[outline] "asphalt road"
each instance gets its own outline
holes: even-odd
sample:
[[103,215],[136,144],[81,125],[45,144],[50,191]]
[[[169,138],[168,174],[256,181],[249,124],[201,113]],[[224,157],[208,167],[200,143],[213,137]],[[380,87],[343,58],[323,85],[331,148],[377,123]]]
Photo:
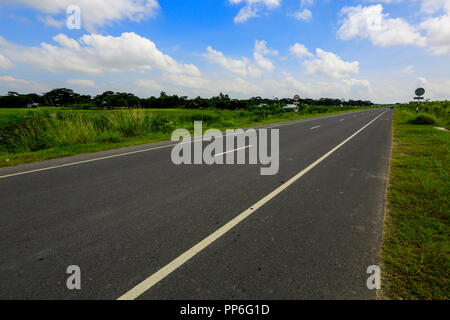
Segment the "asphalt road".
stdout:
[[[373,299],[377,293],[366,288],[367,266],[377,265],[383,227],[384,203],[391,143],[392,111],[379,109],[338,115],[275,125],[280,131],[280,172],[273,176],[260,176],[260,165],[174,165],[171,161],[171,143],[167,142],[103,152],[0,169],[0,299],[118,299],[140,284],[145,288],[136,298],[147,299]],[[173,260],[191,252],[194,246],[237,217],[349,138],[353,137],[232,228],[187,259],[174,266]],[[67,290],[68,265],[78,265],[81,269],[81,290]],[[165,276],[146,288],[142,282],[164,267],[171,269]]]

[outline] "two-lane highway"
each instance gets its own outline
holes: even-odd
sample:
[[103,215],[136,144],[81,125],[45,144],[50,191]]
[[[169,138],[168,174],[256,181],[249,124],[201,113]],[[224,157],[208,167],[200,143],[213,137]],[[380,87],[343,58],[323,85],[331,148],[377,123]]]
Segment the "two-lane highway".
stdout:
[[[369,110],[266,126],[280,129],[280,172],[273,176],[260,176],[260,165],[174,165],[171,160],[171,143],[167,142],[0,169],[0,298],[110,299],[125,298],[158,299],[257,299],[374,298],[376,293],[366,288],[367,267],[376,264],[382,233],[385,191],[391,142],[392,110]],[[78,265],[81,269],[82,290],[68,290],[66,285],[68,265]]]

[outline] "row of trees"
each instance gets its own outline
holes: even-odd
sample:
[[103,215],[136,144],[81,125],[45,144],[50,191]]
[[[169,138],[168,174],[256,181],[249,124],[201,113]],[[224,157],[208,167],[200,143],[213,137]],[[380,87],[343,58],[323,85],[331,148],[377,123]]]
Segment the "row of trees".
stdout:
[[[108,91],[94,97],[87,95],[81,95],[70,89],[64,88],[52,90],[42,95],[34,94],[20,94],[16,92],[10,92],[4,96],[0,96],[0,108],[20,108],[35,104],[46,106],[60,106],[84,109],[140,108],[184,108],[201,109],[210,108],[227,109],[231,110],[251,108],[259,105],[278,106],[293,103],[293,99],[280,99],[276,98],[270,99],[264,99],[260,97],[255,97],[248,99],[232,99],[227,95],[221,93],[219,96],[207,99],[199,97],[193,99],[183,96],[173,95],[171,96],[162,91],[159,97],[140,98],[130,93],[124,93]],[[371,106],[374,104],[369,101],[353,100],[344,101],[346,100],[322,98],[323,99],[304,99],[300,102],[312,106]]]

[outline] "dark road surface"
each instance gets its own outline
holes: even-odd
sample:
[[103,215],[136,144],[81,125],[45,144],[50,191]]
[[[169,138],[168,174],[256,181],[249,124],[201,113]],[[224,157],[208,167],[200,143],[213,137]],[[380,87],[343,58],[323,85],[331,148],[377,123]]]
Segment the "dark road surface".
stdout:
[[[260,176],[260,165],[189,165],[175,166],[171,161],[171,141],[0,169],[0,299],[117,299],[278,188],[376,118],[371,124],[251,215],[140,295],[140,299],[374,299],[376,293],[366,288],[367,267],[378,264],[378,254],[383,230],[384,202],[391,143],[392,111],[382,109],[348,113],[269,126],[280,129],[280,170],[276,176]],[[68,265],[78,265],[81,269],[81,290],[68,290],[66,285]],[[32,171],[52,167],[49,171]]]

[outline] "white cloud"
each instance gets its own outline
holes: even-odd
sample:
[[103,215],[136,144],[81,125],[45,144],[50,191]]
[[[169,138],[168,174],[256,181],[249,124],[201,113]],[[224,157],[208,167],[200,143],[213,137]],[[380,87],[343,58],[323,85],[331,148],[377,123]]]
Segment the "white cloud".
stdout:
[[312,12],[308,9],[305,7],[313,6],[315,2],[314,0],[301,0],[300,3],[300,9],[292,14],[288,14],[298,20],[309,22],[312,18]]
[[433,79],[430,81],[426,81],[425,85],[427,92],[426,91],[426,96],[435,99],[443,100],[447,100],[450,98],[449,96],[450,80],[448,79]]
[[419,87],[422,87],[426,89],[425,98],[440,100],[449,100],[450,97],[448,88],[450,88],[450,79],[440,78],[434,78],[430,79],[423,77],[418,77],[410,82],[408,85],[408,92],[410,92],[409,98],[412,98],[414,90]]
[[[76,5],[81,8],[82,22],[83,26],[90,31],[94,31],[95,28],[110,24],[116,21],[128,19],[134,21],[140,21],[147,17],[153,16],[155,12],[159,7],[157,0],[38,0],[4,0],[1,2],[17,5],[21,5],[33,8],[44,13],[52,15],[65,15],[66,9],[71,5]],[[56,21],[53,17],[43,19],[51,24]],[[53,25],[59,26],[57,23]]]
[[248,70],[247,70],[249,62],[247,58],[238,59],[234,59],[227,57],[221,52],[214,49],[209,45],[207,48],[207,53],[203,54],[209,61],[210,63],[218,65],[225,69],[226,69],[233,73],[243,76],[247,74]]
[[347,87],[348,92],[351,97],[369,97],[373,95],[373,90],[372,90],[370,81],[365,79],[355,79],[351,78],[353,79],[343,79],[342,81]]
[[214,49],[210,46],[207,48],[207,52],[202,55],[207,58],[210,63],[215,64],[239,76],[246,76],[248,75],[257,77],[261,76],[262,72],[272,72],[275,70],[275,66],[271,60],[266,57],[278,55],[278,51],[272,49],[267,47],[267,42],[263,40],[256,40],[253,54],[254,60],[253,64],[248,58],[234,59],[226,56],[221,52]]
[[252,18],[258,17],[258,11],[257,9],[250,6],[245,6],[240,10],[234,20],[235,23],[242,23]]
[[294,55],[298,58],[300,59],[306,57],[312,57],[313,55],[303,44],[297,43],[290,47],[290,53]]
[[223,92],[241,96],[246,97],[260,95],[266,95],[267,92],[262,84],[258,84],[252,83],[240,77],[229,79],[221,79],[212,82],[212,86],[210,92],[215,95],[220,92]]
[[401,2],[404,0],[364,0],[367,2],[385,3],[389,4],[392,3]]
[[230,4],[244,4],[245,6],[239,11],[238,15],[234,18],[235,23],[241,23],[245,22],[251,18],[258,17],[258,13],[264,8],[266,8],[270,10],[279,7],[281,3],[281,0],[228,0]]
[[95,87],[95,82],[91,80],[81,79],[68,79],[67,82],[70,85],[78,87],[91,87],[91,88]]
[[371,87],[370,86],[370,81],[363,79],[355,79],[351,78],[353,79],[343,79],[342,82],[350,86]]
[[65,21],[63,20],[58,20],[52,17],[52,16],[47,15],[44,17],[40,16],[39,19],[41,21],[45,24],[52,27],[60,28],[64,26],[65,25]]
[[307,22],[311,20],[312,16],[312,12],[308,9],[303,9],[303,10],[295,12],[293,15],[294,18],[298,20],[306,21]]
[[303,97],[316,98],[330,97],[331,98],[337,98],[370,100],[373,96],[373,91],[371,87],[371,83],[367,80],[363,79],[351,79],[320,81],[314,82],[310,80],[304,82],[299,80],[288,72],[283,72],[284,82],[280,83],[276,89],[288,95],[299,94]]
[[7,58],[1,54],[0,55],[0,69],[9,69],[13,67],[13,63]]
[[196,76],[192,76],[180,74],[164,74],[163,76],[164,80],[172,85],[174,85],[178,87],[196,89],[201,89],[206,87],[210,85],[210,81],[207,79],[200,77]]
[[429,51],[433,54],[439,55],[444,54],[450,54],[450,0],[422,0],[421,9],[422,13],[430,15],[431,14],[439,13],[443,11],[445,13],[438,16],[427,17],[423,22],[419,24],[419,28],[425,31],[428,44]]
[[341,14],[344,18],[342,21],[342,25],[338,31],[338,36],[344,40],[349,40],[355,38],[368,38],[376,45],[384,47],[396,45],[410,45],[425,46],[427,40],[418,32],[417,28],[400,18],[390,18],[388,14],[383,14],[383,5],[380,4],[367,7],[358,6],[354,7],[346,7],[342,9]]
[[[423,21],[415,25],[411,25],[403,19],[399,18],[390,18],[388,14],[383,14],[383,6],[380,4],[367,7],[358,6],[356,7],[346,7],[340,13],[345,17],[342,21],[342,25],[337,34],[341,39],[348,40],[355,38],[368,38],[376,45],[384,47],[396,45],[412,45],[420,47],[424,47],[433,54],[438,55],[446,54],[450,53],[450,0],[421,0],[421,13],[424,17]],[[438,13],[442,14],[437,16],[429,16]],[[392,1],[382,1],[389,4]]]
[[30,82],[26,80],[22,79],[18,79],[11,76],[0,76],[0,81],[15,84],[29,84]]
[[402,73],[405,74],[409,74],[414,73],[415,69],[415,66],[413,65],[411,65],[407,67],[402,70]]
[[427,79],[423,77],[420,77],[417,79],[416,86],[424,86],[428,85],[428,81]]
[[150,40],[133,33],[125,33],[117,37],[95,34],[85,35],[78,40],[70,38],[63,34],[56,35],[53,39],[58,45],[42,43],[40,47],[28,47],[15,45],[6,41],[0,37],[0,48],[9,58],[57,73],[76,73],[94,75],[98,75],[108,72],[120,72],[149,70],[154,68],[166,73],[183,74],[194,76],[200,76],[201,74],[197,67],[191,64],[182,64],[158,50],[154,43]]
[[352,75],[358,74],[359,70],[359,62],[356,61],[352,62],[347,62],[343,61],[340,57],[333,53],[324,51],[324,50],[318,48],[316,51],[316,58],[312,60],[304,61],[304,65],[309,75],[323,75],[327,77],[334,78],[341,78],[348,77]]
[[163,90],[164,88],[154,80],[152,79],[140,79],[135,81],[135,87],[142,90],[143,91],[150,91],[154,92]]
[[271,55],[273,56],[278,55],[278,51],[271,49],[267,47],[267,42],[263,40],[259,41],[257,39],[255,43],[254,56],[256,66],[265,71],[269,72],[273,72],[275,69],[275,67],[273,63],[270,59],[266,58],[267,55]]
[[45,85],[41,83],[36,83],[36,82],[18,78],[8,75],[4,76],[0,76],[0,92],[15,91],[23,93],[40,93],[45,92],[51,89]]
[[440,9],[444,9],[448,14],[450,11],[450,0],[422,0],[421,9],[422,12],[430,14],[439,11]]
[[428,47],[432,54],[441,55],[450,53],[450,18],[449,14],[440,17],[430,18],[427,19],[420,24],[420,28],[425,30],[427,35]]
[[310,6],[314,5],[315,1],[316,0],[301,0],[300,3],[301,3],[301,7]]

